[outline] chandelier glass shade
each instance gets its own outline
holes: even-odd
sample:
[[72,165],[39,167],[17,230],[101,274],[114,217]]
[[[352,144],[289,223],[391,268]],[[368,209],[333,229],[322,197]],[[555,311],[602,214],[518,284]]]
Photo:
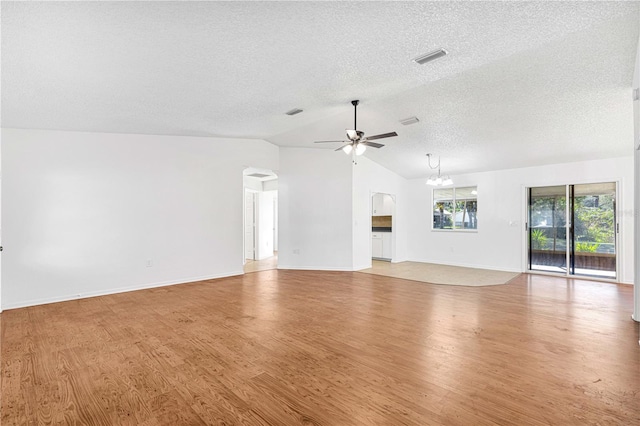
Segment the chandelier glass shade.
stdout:
[[350,154],[355,150],[355,154],[355,155],[359,156],[363,154],[364,153],[366,149],[366,145],[362,144],[355,142],[357,143],[346,145],[341,149],[345,152],[345,154],[349,155]]

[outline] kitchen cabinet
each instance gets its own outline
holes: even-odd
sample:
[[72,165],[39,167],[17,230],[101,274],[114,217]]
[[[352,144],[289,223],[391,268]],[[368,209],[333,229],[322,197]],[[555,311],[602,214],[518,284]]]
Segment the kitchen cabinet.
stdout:
[[389,216],[393,215],[394,201],[392,197],[388,194],[383,194],[377,193],[372,196],[372,216]]
[[390,260],[392,259],[392,232],[372,232],[372,258]]
[[375,258],[382,258],[383,254],[383,244],[382,233],[373,233],[372,236],[372,257]]
[[392,233],[390,232],[382,232],[382,258],[387,259],[391,259],[392,257]]

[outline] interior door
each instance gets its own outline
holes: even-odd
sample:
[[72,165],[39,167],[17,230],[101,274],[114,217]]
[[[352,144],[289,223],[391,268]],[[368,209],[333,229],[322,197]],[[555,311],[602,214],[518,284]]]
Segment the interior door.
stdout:
[[255,203],[255,193],[249,191],[245,191],[245,203],[244,226],[244,237],[245,259],[255,260],[255,228],[256,224]]

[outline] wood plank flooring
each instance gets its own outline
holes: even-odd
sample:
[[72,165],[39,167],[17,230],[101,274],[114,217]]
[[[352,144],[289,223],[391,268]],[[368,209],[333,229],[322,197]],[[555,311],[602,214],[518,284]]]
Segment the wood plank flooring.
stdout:
[[271,270],[242,276],[6,311],[1,314],[1,424],[128,425],[196,425],[205,424],[288,425],[531,425],[640,424],[640,352],[637,323],[631,321],[632,286],[524,274],[504,286],[468,287],[434,285],[361,273]]

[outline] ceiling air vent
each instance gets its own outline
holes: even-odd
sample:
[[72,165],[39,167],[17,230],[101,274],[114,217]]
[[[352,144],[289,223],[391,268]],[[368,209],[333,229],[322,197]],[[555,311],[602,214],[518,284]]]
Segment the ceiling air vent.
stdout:
[[421,65],[439,58],[446,56],[448,52],[444,49],[441,48],[436,50],[417,57],[413,59],[413,61]]
[[399,120],[399,122],[403,125],[408,125],[417,123],[419,120],[418,118],[414,116],[415,117],[411,117]]
[[304,111],[303,110],[298,108],[295,108],[291,110],[287,112],[286,111],[286,115],[292,116],[300,113]]

